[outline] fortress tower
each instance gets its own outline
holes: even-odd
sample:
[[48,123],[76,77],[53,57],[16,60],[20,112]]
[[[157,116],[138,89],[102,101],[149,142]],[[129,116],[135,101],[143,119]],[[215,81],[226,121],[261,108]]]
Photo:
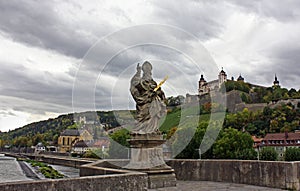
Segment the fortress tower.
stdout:
[[210,89],[209,90],[208,84],[204,78],[202,74],[201,77],[199,81],[199,87],[198,91],[199,95],[203,95],[209,93]]
[[227,81],[227,75],[223,69],[223,66],[222,69],[219,74],[218,76],[219,84],[219,89],[223,83]]

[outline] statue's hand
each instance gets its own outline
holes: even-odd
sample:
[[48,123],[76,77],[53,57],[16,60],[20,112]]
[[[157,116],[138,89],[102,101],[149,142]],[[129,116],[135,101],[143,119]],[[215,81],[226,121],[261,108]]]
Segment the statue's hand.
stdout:
[[149,98],[152,98],[156,96],[156,92],[154,91],[150,91],[149,96]]
[[139,62],[137,65],[137,68],[136,68],[139,73],[141,71],[141,67]]

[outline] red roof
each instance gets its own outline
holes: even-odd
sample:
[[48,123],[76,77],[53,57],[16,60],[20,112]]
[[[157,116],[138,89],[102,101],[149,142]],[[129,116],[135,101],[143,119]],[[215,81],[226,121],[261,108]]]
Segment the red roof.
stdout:
[[103,140],[98,140],[95,142],[94,142],[93,146],[96,147],[103,147],[103,146],[107,148],[108,148],[110,144],[110,140],[108,139],[101,139]]
[[260,143],[263,139],[264,138],[257,138],[256,136],[252,136],[253,141],[256,143]]
[[264,139],[265,140],[300,140],[300,133],[269,133],[271,134],[267,134]]
[[270,146],[300,146],[300,133],[270,133],[269,135],[268,133],[262,141],[261,145]]
[[89,146],[82,140],[78,141],[74,144],[73,148],[74,147],[78,147],[85,148]]

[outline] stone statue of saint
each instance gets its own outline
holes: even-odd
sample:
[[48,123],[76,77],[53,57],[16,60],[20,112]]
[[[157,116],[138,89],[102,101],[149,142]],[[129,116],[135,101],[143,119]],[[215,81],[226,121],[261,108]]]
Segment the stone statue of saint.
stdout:
[[[147,61],[143,63],[141,68],[138,63],[137,70],[136,74],[132,77],[130,91],[136,103],[136,110],[137,114],[136,117],[137,123],[135,127],[133,128],[132,133],[137,134],[151,134],[155,133],[159,134],[159,121],[166,113],[166,108],[165,101],[166,99],[164,93],[161,88],[157,88],[157,84],[152,78],[152,65]],[[141,78],[141,71],[143,71],[143,75]]]

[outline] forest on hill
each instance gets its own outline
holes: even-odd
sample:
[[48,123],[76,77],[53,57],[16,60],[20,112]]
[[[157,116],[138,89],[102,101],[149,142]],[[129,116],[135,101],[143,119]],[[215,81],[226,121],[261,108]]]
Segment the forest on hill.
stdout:
[[[260,111],[249,111],[247,108],[240,112],[234,113],[226,113],[224,120],[214,121],[212,128],[219,123],[222,127],[216,139],[208,151],[202,154],[201,158],[212,159],[212,158],[227,159],[257,159],[257,153],[253,147],[253,141],[251,136],[264,137],[267,133],[292,132],[296,130],[300,130],[300,102],[297,107],[289,103],[280,105],[273,108],[267,107]],[[210,113],[202,112],[198,111],[198,115],[188,115],[183,112],[191,112],[188,110],[199,109],[198,107],[192,107],[184,111],[178,107],[171,109],[160,129],[164,134],[166,139],[171,139],[173,143],[171,147],[173,152],[180,148],[183,143],[182,141],[188,139],[188,135],[194,134],[184,149],[177,153],[176,158],[185,158],[189,159],[194,158],[200,158],[199,147],[201,145],[208,126],[211,115]],[[128,130],[122,129],[111,135],[111,138],[122,145],[129,147],[127,140],[130,136]],[[112,141],[110,156],[113,157],[115,153],[123,153],[124,157],[128,152],[113,142]]]
[[242,100],[246,103],[268,103],[272,101],[284,100],[289,99],[300,99],[300,88],[298,91],[292,87],[289,91],[287,88],[283,88],[279,86],[268,87],[254,86],[252,84],[243,82],[244,81],[226,81],[225,84],[226,92],[229,92],[233,90],[237,90],[241,92],[241,96]]
[[[41,142],[46,145],[56,145],[59,136],[61,132],[67,129],[79,128],[81,124],[76,123],[76,115],[85,116],[94,116],[95,112],[83,112],[81,113],[69,114],[61,115],[56,118],[50,118],[50,119],[32,123],[8,132],[0,132],[0,147],[3,147],[5,145],[9,145],[19,147],[29,147],[37,144]],[[112,128],[119,126],[118,122],[115,118],[113,111],[97,111],[97,118],[93,119],[96,123],[100,121],[100,123],[107,124],[107,129]],[[88,118],[87,120],[92,120]]]

